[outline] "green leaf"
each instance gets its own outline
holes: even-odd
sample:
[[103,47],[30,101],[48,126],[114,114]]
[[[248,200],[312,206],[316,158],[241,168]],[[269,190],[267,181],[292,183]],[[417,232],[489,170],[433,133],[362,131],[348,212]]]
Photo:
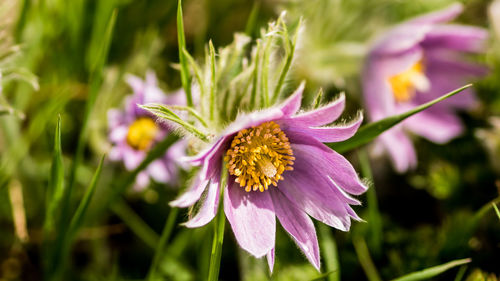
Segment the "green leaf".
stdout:
[[405,275],[401,277],[392,280],[395,281],[408,281],[427,280],[440,274],[454,267],[456,267],[470,262],[472,260],[468,258],[466,259],[462,259],[453,261],[437,266],[426,269]]
[[[214,220],[214,234],[212,244],[212,249],[211,253],[209,271],[207,280],[212,281],[217,281],[219,276],[220,266],[225,225],[225,216],[222,208],[222,204],[219,203],[218,212]],[[224,160],[222,164],[221,186],[225,186],[227,182],[228,172],[226,167],[226,163]],[[224,188],[221,188],[219,198],[223,198]]]
[[183,20],[182,4],[182,0],[178,0],[177,19],[177,28],[178,38],[179,58],[181,69],[181,79],[182,85],[186,95],[187,105],[191,107],[193,106],[191,91],[191,80],[187,61],[184,52],[186,48]]
[[353,237],[353,244],[360,263],[369,281],[379,281],[383,280],[380,277],[376,267],[373,262],[370,255],[369,250],[363,237]]
[[73,217],[72,217],[68,231],[68,235],[69,237],[68,242],[72,240],[72,238],[80,227],[84,221],[85,216],[89,205],[96,188],[98,180],[100,176],[102,170],[102,166],[106,155],[103,155],[98,166],[90,184],[87,188],[83,198],[80,203]]
[[496,214],[500,220],[500,212],[498,208],[495,203],[491,202],[493,203],[491,203],[496,213]]
[[186,130],[203,141],[208,142],[209,140],[208,136],[200,131],[196,127],[189,123],[184,121],[171,110],[165,106],[160,104],[148,104],[146,105],[139,105],[139,107],[144,109],[159,117],[173,122],[179,125]]
[[49,234],[53,231],[57,215],[56,211],[60,205],[60,203],[64,193],[64,170],[62,157],[61,140],[61,118],[62,117],[58,116],[55,132],[54,141],[54,149],[52,158],[51,176],[46,195],[46,210],[44,224],[44,231],[45,235]]
[[448,98],[472,86],[472,84],[468,84],[431,101],[406,112],[398,115],[391,116],[373,123],[370,123],[360,128],[356,134],[348,140],[340,143],[329,143],[328,146],[340,153],[343,153],[368,143],[384,132],[411,116],[420,112],[430,107],[435,104]]
[[214,121],[215,112],[216,104],[216,95],[215,97],[216,89],[216,73],[215,50],[211,40],[210,39],[209,44],[210,61],[211,73],[210,94],[210,98],[209,102],[210,106],[209,111],[209,117],[211,121]]
[[319,224],[318,227],[321,247],[326,268],[328,272],[312,280],[318,280],[322,277],[328,278],[329,281],[340,281],[340,271],[337,246],[335,240],[329,227],[323,224]]

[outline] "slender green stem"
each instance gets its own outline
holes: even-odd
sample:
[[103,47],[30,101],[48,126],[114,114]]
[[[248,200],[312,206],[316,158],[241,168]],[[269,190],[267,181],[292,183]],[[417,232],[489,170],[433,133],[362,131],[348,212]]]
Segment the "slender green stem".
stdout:
[[255,107],[256,99],[258,88],[259,73],[260,67],[259,69],[260,61],[260,44],[261,44],[259,40],[257,40],[257,43],[254,62],[254,70],[252,84],[252,89],[250,99],[250,108],[248,109],[253,110]]
[[184,49],[186,49],[186,45],[185,38],[183,22],[182,1],[180,0],[178,1],[177,18],[177,29],[178,37],[179,59],[181,67],[181,79],[182,85],[186,95],[187,106],[193,107],[193,103],[191,91],[191,79],[190,75],[187,61],[184,53]]
[[358,259],[369,281],[381,281],[381,279],[373,262],[370,256],[368,248],[365,241],[362,237],[355,237],[357,238],[353,238],[353,242],[356,253],[358,257]]
[[[286,55],[286,59],[282,69],[280,75],[278,82],[274,90],[271,102],[274,103],[276,102],[278,98],[282,88],[285,81],[286,76],[291,66],[293,61],[296,44],[298,36],[300,30],[300,26],[302,22],[302,20],[300,20],[293,38],[293,41],[287,40],[289,42],[285,42],[285,44],[289,44],[289,51]],[[287,33],[286,25],[283,24],[284,31]]]
[[158,244],[159,239],[157,233],[153,230],[129,207],[124,200],[117,200],[112,206],[111,208],[114,213],[123,220],[128,227],[146,244],[153,249],[156,249]]
[[269,85],[268,87],[269,81],[269,72],[270,56],[271,48],[273,40],[273,36],[270,35],[267,39],[262,60],[262,66],[261,76],[262,74],[261,81],[262,85],[261,95],[262,93],[261,100],[261,105],[264,109],[265,108],[269,106]]
[[[214,220],[214,233],[212,247],[208,277],[208,281],[217,281],[219,276],[222,248],[224,235],[225,221],[225,216],[224,212],[222,208],[222,204],[219,203],[218,212]],[[226,184],[227,180],[227,170],[225,167],[225,163],[224,161],[223,168],[221,173],[220,194],[219,198],[223,198],[224,188]]]
[[215,55],[215,50],[211,40],[210,42],[209,40],[210,63],[211,67],[211,73],[210,94],[210,101],[209,116],[211,121],[214,121],[215,112],[216,104],[216,76]]
[[370,187],[367,192],[367,204],[369,220],[370,234],[370,243],[373,248],[376,255],[380,254],[382,243],[383,230],[382,225],[382,219],[378,207],[378,203],[376,193],[373,182],[373,178],[369,158],[365,149],[360,149],[358,153],[358,157],[360,162],[361,170],[363,176],[372,182]]
[[148,281],[154,280],[156,271],[159,263],[163,255],[164,250],[173,230],[174,225],[177,218],[178,208],[172,208],[170,211],[164,227],[158,244],[156,248],[152,263],[147,277]]
[[329,272],[328,277],[329,281],[340,281],[340,268],[338,260],[338,254],[337,247],[336,243],[328,226],[320,223],[318,228],[320,235],[320,241],[323,254],[326,266],[326,271]]

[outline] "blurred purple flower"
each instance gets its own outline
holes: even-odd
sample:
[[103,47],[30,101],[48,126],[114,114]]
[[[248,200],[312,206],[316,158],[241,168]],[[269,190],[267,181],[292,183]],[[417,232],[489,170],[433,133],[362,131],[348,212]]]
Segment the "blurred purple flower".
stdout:
[[[149,150],[156,143],[164,138],[170,133],[170,129],[163,124],[155,122],[155,117],[143,109],[139,108],[138,104],[156,103],[167,104],[185,105],[185,96],[182,90],[180,90],[167,96],[157,85],[157,80],[156,75],[152,72],[148,72],[144,81],[137,77],[132,75],[127,76],[127,82],[133,90],[134,94],[125,99],[125,105],[123,109],[112,109],[108,111],[108,125],[110,129],[109,138],[113,145],[108,157],[114,161],[123,161],[126,169],[131,170],[135,169],[145,158]],[[181,140],[171,146],[164,156],[154,161],[143,171],[138,174],[134,188],[137,190],[141,190],[149,184],[151,178],[160,183],[165,183],[176,184],[179,165],[183,165],[178,160],[185,155],[185,142]]]
[[[300,107],[304,86],[302,86],[280,106],[240,116],[225,131],[208,149],[189,159],[192,164],[202,166],[192,187],[170,205],[180,207],[187,207],[194,204],[203,197],[198,213],[185,223],[187,227],[200,227],[212,220],[216,214],[219,201],[220,189],[224,188],[224,211],[240,246],[256,257],[261,257],[266,254],[271,271],[274,263],[276,216],[283,227],[292,237],[310,262],[319,270],[320,264],[319,248],[314,225],[310,216],[328,225],[344,231],[350,230],[351,219],[360,220],[350,205],[360,205],[359,201],[349,195],[364,193],[367,188],[360,180],[352,165],[342,156],[322,143],[343,141],[349,138],[356,132],[362,121],[361,116],[351,123],[340,126],[320,127],[335,121],[341,114],[345,105],[344,96],[325,106],[311,111],[296,114]],[[229,172],[227,184],[220,186],[223,160]]]
[[[392,115],[401,113],[436,98],[465,84],[467,80],[485,75],[488,71],[485,67],[467,61],[463,53],[480,53],[484,51],[484,44],[488,34],[486,30],[476,27],[451,24],[444,24],[459,15],[463,8],[461,4],[454,4],[442,10],[424,15],[402,23],[386,33],[375,43],[368,54],[363,73],[363,82],[364,98],[369,117],[373,122]],[[405,131],[410,131],[436,143],[445,143],[462,133],[463,125],[453,111],[457,109],[471,109],[476,103],[476,99],[471,89],[466,91],[444,101],[406,120],[394,128],[382,134],[377,142],[378,148],[387,150],[397,171],[403,172],[416,166],[416,154],[412,143]]]

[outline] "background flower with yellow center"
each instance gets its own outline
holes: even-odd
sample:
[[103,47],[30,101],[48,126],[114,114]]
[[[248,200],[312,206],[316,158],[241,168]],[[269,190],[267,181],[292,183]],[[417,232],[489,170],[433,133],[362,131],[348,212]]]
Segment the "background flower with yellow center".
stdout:
[[[337,126],[324,127],[338,118],[344,109],[345,101],[343,94],[339,99],[312,111],[297,113],[300,107],[304,84],[280,106],[240,116],[226,128],[219,138],[204,151],[188,159],[192,164],[202,166],[192,187],[170,205],[181,207],[193,206],[206,193],[197,214],[186,223],[186,227],[201,227],[213,219],[218,209],[220,190],[224,189],[224,211],[240,246],[251,254],[257,257],[267,256],[272,271],[274,261],[274,254],[276,223],[276,216],[283,227],[293,238],[310,262],[318,269],[320,265],[319,249],[312,217],[328,225],[344,231],[350,229],[351,219],[359,220],[351,205],[361,204],[349,194],[362,194],[367,188],[360,180],[352,165],[342,156],[321,142],[336,142],[348,139],[356,132],[362,121],[361,116],[351,123]],[[221,170],[224,159],[229,171],[229,176],[225,185],[221,185]],[[276,187],[268,186],[276,183]]]
[[[463,8],[461,4],[454,4],[442,10],[417,17],[394,27],[377,40],[369,52],[363,69],[363,93],[368,115],[372,122],[386,117],[402,113],[434,99],[463,85],[474,78],[483,76],[488,72],[484,66],[466,61],[462,53],[484,53],[488,32],[482,28],[446,23],[459,15]],[[420,113],[409,118],[394,128],[382,134],[378,139],[377,148],[388,152],[397,171],[403,172],[416,166],[416,153],[413,146],[405,131],[409,131],[436,143],[445,143],[461,134],[463,130],[462,122],[454,112],[456,110],[466,110],[475,106],[476,99],[472,90],[468,89],[462,93],[452,97]]]
[[[166,137],[171,131],[163,124],[156,122],[153,116],[146,111],[138,107],[138,104],[153,103],[158,103],[184,105],[185,101],[184,93],[180,91],[167,96],[157,85],[156,75],[150,71],[146,77],[145,81],[135,76],[128,76],[127,81],[135,93],[125,99],[124,109],[113,109],[108,111],[108,124],[110,129],[109,138],[113,145],[109,154],[109,158],[114,161],[123,161],[126,169],[131,170],[135,169],[144,159],[151,148],[159,141]],[[175,184],[177,180],[178,169],[184,165],[177,160],[185,155],[185,142],[181,140],[171,146],[164,156],[154,161],[143,171],[136,177],[135,190],[140,190],[148,186],[151,177],[157,182]]]

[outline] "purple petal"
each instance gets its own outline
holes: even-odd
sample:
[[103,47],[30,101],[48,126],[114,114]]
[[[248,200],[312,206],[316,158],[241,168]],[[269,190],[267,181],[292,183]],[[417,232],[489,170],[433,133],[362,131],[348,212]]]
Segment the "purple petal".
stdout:
[[184,224],[186,227],[191,228],[200,227],[210,222],[215,216],[217,212],[220,194],[220,188],[219,181],[214,178],[210,183],[208,189],[207,195],[201,207],[195,217],[194,217]]
[[308,135],[313,138],[321,142],[337,142],[346,140],[352,137],[356,132],[361,124],[363,120],[362,116],[360,115],[355,121],[343,126],[322,127],[310,128],[294,126],[293,123],[287,126],[283,126],[281,130],[286,130],[285,133],[289,132],[290,130],[295,131],[299,131],[300,133]]
[[422,43],[423,48],[437,48],[450,49],[458,51],[471,52],[484,52],[486,47],[486,41],[488,37],[488,31],[482,28],[472,26],[458,25],[437,25],[426,35],[426,37]]
[[275,242],[275,234],[276,228],[275,215],[272,201],[269,192],[247,192],[235,182],[231,176],[228,180],[230,184],[224,194],[224,210],[227,218],[231,226],[239,245],[245,250],[254,256],[258,258],[265,255],[274,248]]
[[123,114],[120,110],[116,109],[111,109],[107,111],[108,127],[112,129],[115,127],[120,125],[124,123],[124,119]]
[[269,269],[271,274],[272,274],[275,261],[275,248],[273,248],[267,253],[266,257],[268,264]]
[[422,59],[422,50],[419,48],[415,48],[408,52],[395,56],[384,57],[373,54],[368,58],[363,71],[363,90],[365,103],[369,117],[373,122],[391,115],[395,113],[395,105],[394,94],[387,78],[406,70]]
[[463,5],[459,3],[455,3],[443,9],[417,17],[407,22],[413,24],[435,24],[444,23],[452,20],[458,16],[463,10]]
[[300,109],[302,96],[305,85],[305,84],[306,83],[302,82],[295,92],[280,105],[281,110],[285,116],[291,116],[297,112]]
[[165,183],[169,182],[172,178],[172,176],[166,165],[166,164],[163,159],[159,159],[154,161],[147,167],[147,171],[150,176],[157,182],[161,183]]
[[196,178],[190,189],[184,193],[178,198],[175,200],[170,202],[170,206],[177,207],[187,207],[192,205],[197,201],[198,201],[206,187],[209,181],[210,180],[205,178],[201,179],[201,173],[199,173]]
[[293,116],[292,120],[301,124],[308,127],[317,126],[321,126],[330,123],[339,118],[343,111],[345,107],[345,95],[341,94],[339,98],[333,101],[328,104],[317,109],[306,112]]
[[271,189],[270,192],[276,214],[282,226],[292,237],[307,258],[318,271],[320,267],[320,261],[319,248],[316,234],[314,224],[307,214],[300,210],[278,190]]
[[109,136],[109,140],[114,143],[117,143],[125,141],[126,142],[127,135],[129,130],[129,127],[124,125],[119,125],[121,126],[117,126],[111,129]]
[[416,134],[424,137],[433,142],[442,144],[447,142],[461,134],[463,131],[463,126],[459,118],[453,114],[443,111],[438,112],[426,110],[409,118],[403,122],[404,127]]
[[388,151],[396,170],[401,173],[406,172],[406,171],[415,167],[417,163],[416,154],[412,143],[410,140],[401,129],[401,127],[397,127],[385,132],[379,136],[379,139],[382,143],[387,151]]
[[147,173],[148,172],[143,171],[137,175],[133,188],[136,192],[138,192],[143,190],[149,185],[150,181],[149,176]]
[[124,162],[124,164],[127,170],[132,170],[139,166],[140,164],[144,159],[146,155],[144,151],[141,151],[135,150],[124,143],[124,144],[121,145],[123,155],[122,158]]
[[134,93],[134,95],[142,96],[144,87],[145,87],[144,82],[141,78],[137,77],[138,76],[128,74],[125,78],[126,80],[126,81],[132,89]]
[[[421,104],[429,101],[441,96],[446,93],[458,88],[462,86],[469,81],[477,77],[482,77],[488,73],[488,69],[483,66],[463,61],[463,59],[447,56],[441,52],[427,52],[426,56],[427,60],[426,67],[426,75],[429,79],[431,87],[427,92],[417,94],[414,99],[415,104]],[[461,109],[469,109],[477,105],[477,100],[472,89],[468,89],[433,106],[433,108],[447,108],[451,107]]]
[[351,194],[358,195],[363,193],[367,190],[367,186],[361,182],[356,172],[352,166],[344,157],[328,147],[307,135],[295,134],[288,134],[288,136],[292,145],[292,149],[297,161],[295,161],[294,168],[295,169],[298,163],[303,163],[304,169],[309,169],[313,164],[324,176],[330,176],[335,183],[345,191]]
[[426,25],[420,25],[402,24],[394,28],[386,33],[375,42],[370,51],[370,57],[378,57],[384,59],[393,56],[401,55],[409,52],[413,52],[420,44],[424,39],[427,33],[431,30],[432,26]]

